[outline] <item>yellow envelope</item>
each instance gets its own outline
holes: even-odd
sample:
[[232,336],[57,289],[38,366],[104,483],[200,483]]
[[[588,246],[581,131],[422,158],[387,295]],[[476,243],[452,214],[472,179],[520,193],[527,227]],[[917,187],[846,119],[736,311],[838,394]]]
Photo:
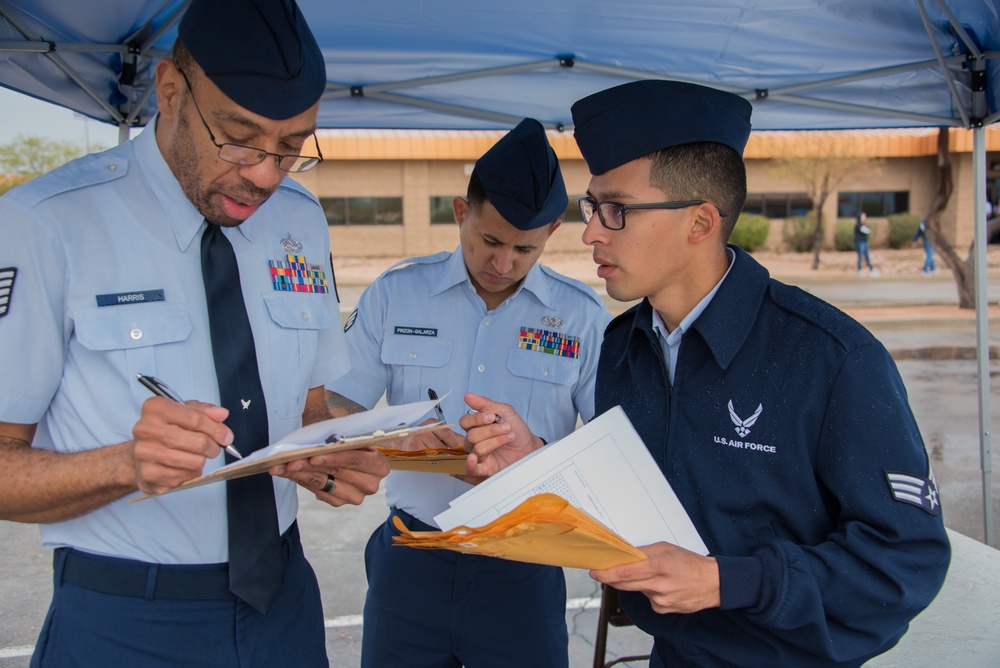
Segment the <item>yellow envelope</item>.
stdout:
[[646,559],[643,553],[588,515],[557,495],[541,494],[529,498],[512,510],[480,528],[457,527],[448,531],[426,532],[408,530],[397,516],[392,518],[401,535],[392,537],[394,544],[421,549],[443,549],[531,563],[583,569],[602,569]]
[[403,450],[386,447],[376,447],[387,457],[391,470],[399,470],[451,474],[466,474],[466,462],[468,455],[463,448],[429,448],[417,450]]

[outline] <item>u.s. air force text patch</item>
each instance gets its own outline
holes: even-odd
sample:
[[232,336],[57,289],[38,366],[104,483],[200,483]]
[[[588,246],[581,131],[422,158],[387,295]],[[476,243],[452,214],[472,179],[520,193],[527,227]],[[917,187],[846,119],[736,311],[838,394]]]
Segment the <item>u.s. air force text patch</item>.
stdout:
[[0,317],[4,316],[8,313],[13,291],[14,283],[17,272],[16,267],[0,268]]
[[884,471],[893,498],[897,501],[915,505],[933,515],[940,515],[941,509],[937,486],[932,473],[929,479],[907,473],[894,471]]

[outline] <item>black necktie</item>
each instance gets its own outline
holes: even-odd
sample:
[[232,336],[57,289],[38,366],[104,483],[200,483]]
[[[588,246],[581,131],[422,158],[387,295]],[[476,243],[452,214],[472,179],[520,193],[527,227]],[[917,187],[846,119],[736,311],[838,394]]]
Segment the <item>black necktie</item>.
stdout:
[[[267,410],[259,375],[253,335],[245,308],[237,261],[232,246],[218,225],[208,223],[201,242],[201,257],[214,361],[219,385],[221,405],[230,411],[226,423],[234,433],[234,445],[244,456],[267,445],[269,440]],[[271,475],[264,473],[227,481],[228,538],[230,591],[262,613],[266,611],[283,583],[285,565],[280,544],[279,528]]]

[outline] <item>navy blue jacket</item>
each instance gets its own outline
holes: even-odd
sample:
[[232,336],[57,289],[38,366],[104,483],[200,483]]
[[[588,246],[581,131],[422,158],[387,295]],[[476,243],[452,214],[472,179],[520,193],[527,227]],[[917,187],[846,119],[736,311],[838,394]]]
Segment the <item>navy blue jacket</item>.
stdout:
[[683,337],[671,388],[652,321],[652,308],[646,300],[615,319],[607,329],[599,363],[596,394],[596,413],[621,405],[679,497],[720,567],[721,607],[692,614],[656,614],[643,594],[621,591],[621,604],[638,627],[655,637],[655,649],[669,666],[855,666],[893,646],[906,630],[909,621],[932,601],[944,580],[951,555],[928,458],[896,366],[885,348],[864,328],[839,310],[799,289],[771,279],[765,268],[735,246],[734,266],[709,305]]

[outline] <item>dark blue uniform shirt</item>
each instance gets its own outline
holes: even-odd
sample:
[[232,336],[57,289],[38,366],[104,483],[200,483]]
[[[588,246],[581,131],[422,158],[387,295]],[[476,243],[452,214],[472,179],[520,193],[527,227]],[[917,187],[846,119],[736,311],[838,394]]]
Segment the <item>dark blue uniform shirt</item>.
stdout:
[[766,270],[742,250],[734,248],[734,264],[715,297],[682,338],[673,387],[668,380],[647,299],[614,320],[607,330],[598,367],[596,413],[621,404],[692,518],[720,569],[721,607],[692,614],[656,614],[641,593],[621,592],[622,605],[638,627],[655,637],[655,650],[667,665],[806,666],[857,665],[895,645],[912,618],[932,601],[943,581],[951,555],[929,462],[900,377],[888,352],[867,330],[837,309],[799,289],[771,279]]

